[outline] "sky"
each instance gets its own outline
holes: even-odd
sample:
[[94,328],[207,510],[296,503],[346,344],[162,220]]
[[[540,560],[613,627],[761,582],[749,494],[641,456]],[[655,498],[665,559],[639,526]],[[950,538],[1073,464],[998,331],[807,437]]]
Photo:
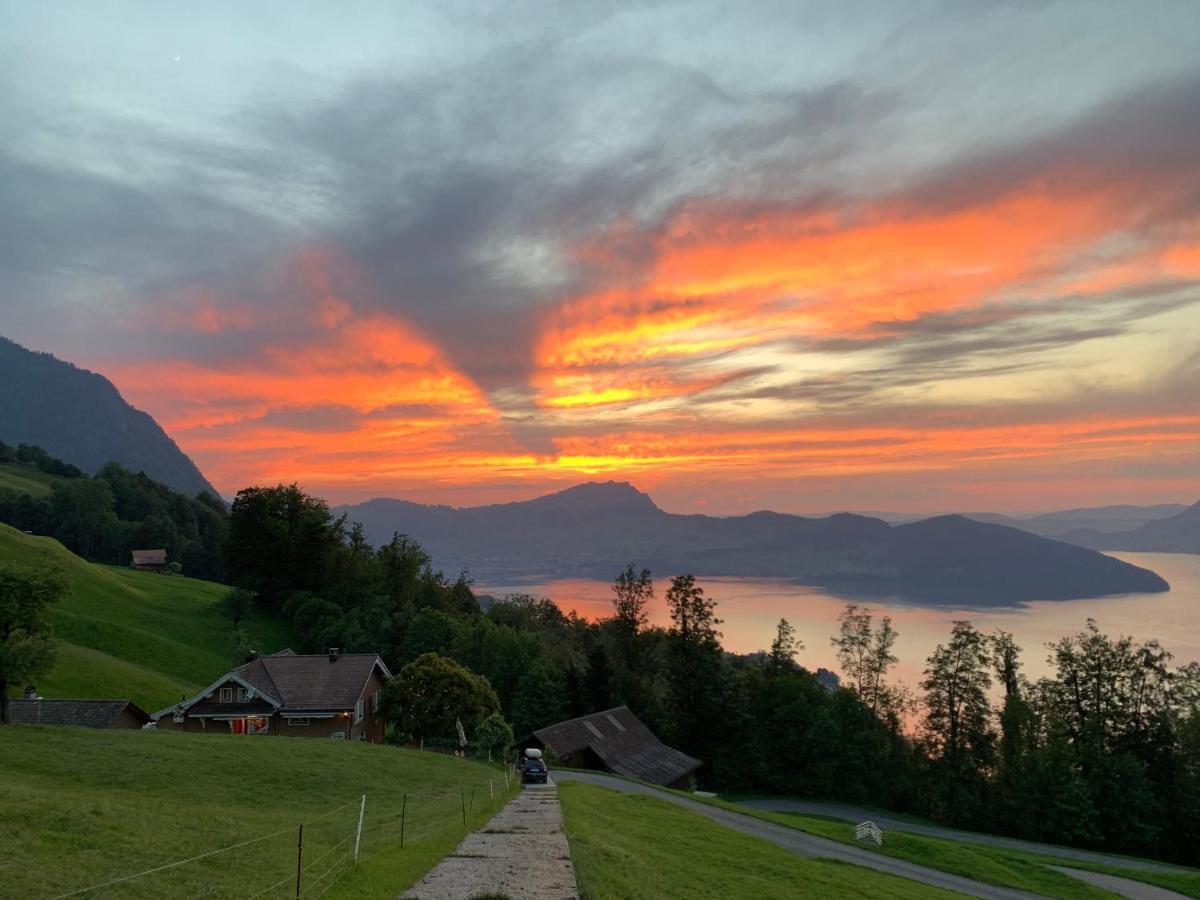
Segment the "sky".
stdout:
[[1036,510],[1111,503],[1193,502],[1200,497],[1200,10],[1194,1],[645,3],[109,4],[0,2],[0,334],[107,375],[130,402],[152,414],[224,495],[249,485],[294,481],[336,503],[388,496],[460,506],[523,499],[589,480],[628,480],[675,512]]

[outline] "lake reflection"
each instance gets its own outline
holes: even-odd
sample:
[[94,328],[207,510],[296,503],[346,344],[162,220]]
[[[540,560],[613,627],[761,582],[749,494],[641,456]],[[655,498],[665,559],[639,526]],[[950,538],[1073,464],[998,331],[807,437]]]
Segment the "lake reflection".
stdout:
[[[1167,593],[1122,595],[1084,600],[1031,602],[1024,607],[958,610],[871,599],[850,598],[881,615],[890,615],[899,634],[894,654],[900,658],[894,676],[915,689],[922,676],[924,662],[939,642],[945,642],[955,619],[967,619],[984,632],[999,628],[1013,632],[1024,651],[1024,672],[1032,678],[1050,673],[1044,644],[1083,629],[1089,617],[1096,619],[1102,630],[1113,636],[1127,633],[1139,641],[1157,637],[1179,665],[1200,659],[1200,554],[1111,553],[1115,557],[1155,571],[1172,585]],[[702,577],[696,580],[717,602],[725,648],[743,654],[768,647],[780,616],[792,623],[805,646],[797,660],[810,669],[822,667],[839,670],[829,641],[847,597],[777,579]],[[552,598],[565,612],[573,609],[589,619],[611,616],[611,584],[587,579],[562,579],[503,585],[475,585],[476,592],[498,596],[519,592]],[[656,598],[649,611],[653,624],[668,624],[664,596],[669,578],[655,579]]]

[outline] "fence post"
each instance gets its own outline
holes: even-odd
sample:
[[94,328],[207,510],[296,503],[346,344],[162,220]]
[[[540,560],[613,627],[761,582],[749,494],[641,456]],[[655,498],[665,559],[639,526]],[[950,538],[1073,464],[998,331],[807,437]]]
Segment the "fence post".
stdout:
[[301,893],[302,863],[303,835],[303,824],[301,823],[298,828],[297,859],[296,884],[295,897],[299,900]]
[[357,865],[359,853],[365,808],[366,795],[364,794],[362,797],[355,841],[354,852],[354,863]]
[[466,810],[465,787],[460,784],[460,790],[462,806],[462,821],[465,829],[466,824]]
[[405,837],[406,813],[407,799],[407,794],[403,794],[402,806],[400,844],[401,849],[404,849]]
[[476,788],[477,787],[473,786],[468,807],[469,811],[473,812],[473,807],[474,797],[476,792]]
[[493,780],[489,778],[489,797],[490,801],[494,802],[494,789]]

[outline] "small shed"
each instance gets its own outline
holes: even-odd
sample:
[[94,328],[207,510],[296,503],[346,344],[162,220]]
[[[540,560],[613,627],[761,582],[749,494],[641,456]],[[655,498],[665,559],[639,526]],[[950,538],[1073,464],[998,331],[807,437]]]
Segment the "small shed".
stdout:
[[133,549],[131,564],[134,569],[163,572],[168,570],[167,553],[165,548],[157,549]]
[[150,716],[136,704],[126,699],[13,699],[9,701],[9,719],[14,724],[68,726],[95,728],[117,728],[140,729],[150,721]]
[[625,705],[538,729],[517,745],[522,748],[531,747],[548,748],[566,765],[577,768],[604,770],[651,783],[668,786],[684,786],[690,776],[703,762],[664,744]]

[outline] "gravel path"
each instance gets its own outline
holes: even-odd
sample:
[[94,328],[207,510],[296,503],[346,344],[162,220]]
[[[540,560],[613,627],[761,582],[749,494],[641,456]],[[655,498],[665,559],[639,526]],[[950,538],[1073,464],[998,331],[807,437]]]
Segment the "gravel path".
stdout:
[[556,786],[552,782],[548,785],[526,787],[481,829],[467,836],[458,848],[402,896],[403,900],[466,900],[477,895],[499,893],[515,900],[578,900],[578,892],[568,844],[562,829],[562,821]]
[[1170,872],[1185,872],[1190,870],[1164,863],[1130,859],[1112,855],[942,827],[908,822],[901,819],[890,818],[885,812],[857,807],[846,804],[769,798],[742,802],[746,806],[765,811],[791,812],[832,817],[857,823],[869,819],[885,831],[900,831],[959,841],[1013,849],[1064,859],[1091,862],[1134,870]]
[[868,850],[819,837],[742,814],[697,802],[675,794],[599,773],[561,772],[555,774],[557,781],[577,781],[591,783],[624,792],[654,796],[689,809],[723,825],[766,840],[799,855],[838,860],[975,897],[1003,900],[1038,897],[1034,894],[986,884],[904,861],[883,856]]

